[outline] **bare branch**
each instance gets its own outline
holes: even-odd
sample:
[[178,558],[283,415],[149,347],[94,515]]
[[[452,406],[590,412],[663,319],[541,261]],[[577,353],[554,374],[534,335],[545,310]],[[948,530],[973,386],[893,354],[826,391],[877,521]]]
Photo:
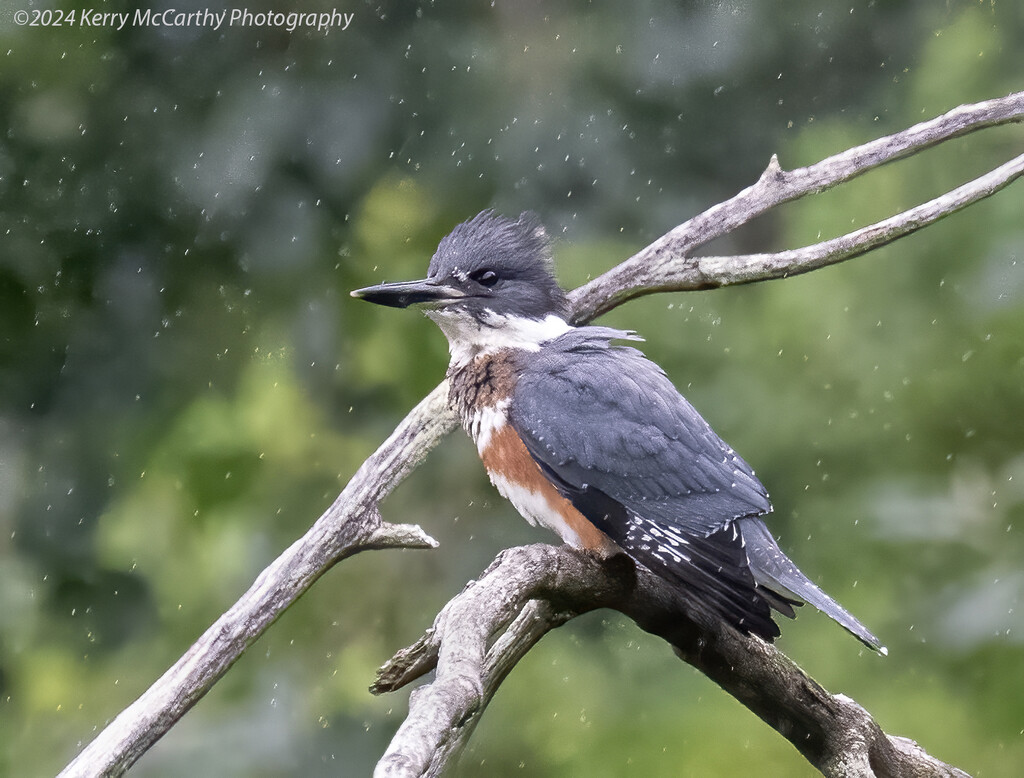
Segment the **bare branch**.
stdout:
[[[696,289],[779,277],[778,268],[768,267],[759,275],[756,263],[751,262],[743,278],[734,282],[723,276],[711,282],[692,266],[691,253],[701,246],[734,230],[778,205],[829,189],[882,165],[908,156],[947,140],[984,128],[1024,120],[1024,91],[1005,97],[956,108],[937,118],[837,154],[808,167],[784,172],[775,156],[759,180],[730,199],[712,207],[675,228],[624,262],[570,294],[574,323],[588,322],[630,299],[657,291]],[[660,284],[658,280],[671,273],[677,279],[673,285]],[[794,257],[787,274],[800,272],[799,258]],[[912,231],[892,235],[890,240]]]
[[860,256],[929,225],[1001,190],[1024,174],[1024,154],[981,176],[941,196],[889,218],[839,237],[799,249],[768,254],[692,257],[687,263],[667,265],[661,275],[648,273],[646,293],[725,286],[786,277],[804,273]]
[[[418,527],[382,523],[376,506],[457,423],[446,404],[447,384],[441,383],[407,416],[387,441],[362,465],[338,498],[305,535],[262,572],[249,590],[145,693],[111,722],[64,770],[60,776],[120,775],[169,729],[225,673],[247,647],[333,564],[362,550],[395,547],[431,547],[437,544]],[[574,323],[584,323],[631,298],[656,291],[702,288],[798,273],[848,258],[906,234],[994,191],[1020,175],[1019,158],[933,202],[833,241],[792,252],[736,258],[691,259],[692,250],[730,231],[779,204],[828,188],[878,166],[961,134],[1024,118],[1024,92],[958,109],[936,119],[836,155],[810,167],[785,172],[775,158],[756,184],[684,223],[619,266],[570,294]],[[472,633],[476,611],[453,605],[442,613],[435,631],[394,661],[378,682],[378,690],[403,685],[437,662],[439,668],[475,659],[486,646],[483,674],[461,678],[478,700],[473,710],[458,708],[457,719],[437,717],[455,727],[435,762],[447,761],[463,742],[501,679],[542,634],[585,607],[618,607],[597,592],[609,576],[585,582],[575,573],[559,577],[559,567],[567,564],[564,550],[552,550],[554,571],[534,570],[551,591],[527,609],[506,609],[490,621],[499,636]],[[767,666],[785,659],[776,649],[736,637],[704,644],[697,665],[737,697],[739,685],[764,682],[769,690],[771,677],[732,675],[727,662],[717,676],[709,659]],[[679,608],[658,598],[644,604],[650,613],[646,622],[626,609],[645,629],[668,638],[675,646],[687,645],[682,636],[654,628]],[[437,742],[438,726],[417,713],[399,732],[405,741]],[[421,752],[392,747],[381,769],[405,775],[406,765],[423,761]],[[425,710],[428,699],[447,711],[445,698],[427,690],[415,696],[415,711]],[[877,733],[865,742],[872,748],[889,741],[900,755],[909,751]],[[468,629],[464,642],[446,646],[440,634],[452,635]],[[694,632],[693,639],[717,635],[713,622]],[[594,598],[570,596],[574,588],[585,584]],[[766,720],[755,700],[743,700]],[[676,631],[695,622],[675,619]],[[656,597],[657,591],[647,586],[645,596]],[[831,775],[858,775],[836,769]],[[586,574],[597,574],[592,560]],[[623,605],[639,609],[639,601]]]
[[195,704],[265,630],[329,568],[342,559],[365,550],[388,548],[432,548],[438,544],[418,527],[382,523],[376,504],[419,464],[433,446],[454,427],[454,415],[446,408],[447,386],[443,383],[425,398],[357,472],[337,499],[307,532],[262,572],[247,592],[202,635],[180,659],[138,699],[123,711],[61,772],[61,776],[115,776],[123,773]]
[[743,635],[714,619],[699,617],[699,604],[623,555],[604,561],[571,548],[536,545],[504,551],[482,576],[448,604],[423,639],[391,660],[381,671],[373,692],[390,691],[436,668],[436,680],[412,694],[409,715],[378,765],[376,776],[394,778],[441,775],[466,742],[509,667],[548,632],[578,614],[601,607],[610,607],[634,619],[642,628],[671,642],[680,658],[702,671],[784,736],[826,776],[915,776],[964,778],[965,773],[929,756],[909,739],[887,736],[864,709],[843,695],[831,695],[770,643]]

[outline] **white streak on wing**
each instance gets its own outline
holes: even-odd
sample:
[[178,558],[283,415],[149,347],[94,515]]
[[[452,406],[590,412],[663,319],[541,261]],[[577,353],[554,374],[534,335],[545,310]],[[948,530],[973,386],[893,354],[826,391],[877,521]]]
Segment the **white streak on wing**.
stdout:
[[628,540],[643,550],[650,552],[663,563],[669,564],[670,560],[676,564],[692,564],[691,556],[684,551],[684,547],[691,545],[691,541],[671,527],[664,525],[660,525],[633,514],[630,517],[630,524],[627,534]]
[[508,398],[499,401],[495,406],[486,406],[475,410],[470,420],[469,432],[477,447],[478,452],[482,457],[485,450],[489,447],[492,435],[504,427],[507,422],[507,408],[509,404]]
[[563,517],[548,501],[543,495],[511,482],[498,473],[489,472],[490,479],[500,494],[508,500],[531,525],[544,527],[554,532],[566,543],[576,548],[583,548],[583,544],[579,536],[565,521]]

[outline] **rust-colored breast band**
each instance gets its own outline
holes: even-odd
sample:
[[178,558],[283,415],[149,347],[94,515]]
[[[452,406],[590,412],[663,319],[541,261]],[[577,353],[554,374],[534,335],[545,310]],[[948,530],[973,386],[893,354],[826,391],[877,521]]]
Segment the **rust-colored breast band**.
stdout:
[[[570,501],[561,495],[543,474],[522,441],[511,426],[505,425],[494,431],[487,447],[481,454],[482,461],[489,472],[498,474],[508,481],[542,497],[550,508],[553,519],[556,514],[564,526],[578,537],[581,547],[598,553],[604,557],[620,552],[619,547],[575,508]],[[563,540],[570,541],[563,533]]]

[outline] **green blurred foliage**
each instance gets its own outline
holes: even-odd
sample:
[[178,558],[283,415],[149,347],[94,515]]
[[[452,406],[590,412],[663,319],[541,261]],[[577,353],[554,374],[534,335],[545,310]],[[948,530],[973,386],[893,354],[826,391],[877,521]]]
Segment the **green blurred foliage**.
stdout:
[[[554,237],[561,276],[571,286],[599,274],[690,215],[753,182],[775,151],[785,167],[803,165],[954,107],[1022,88],[1024,14],[1010,2],[754,2],[354,3],[348,31],[17,27],[14,10],[78,5],[4,1],[0,16],[0,476],[0,775],[51,775],[154,680],[330,502],[365,457],[444,372],[445,340],[423,317],[350,301],[347,290],[384,279],[418,277],[444,232],[482,208],[539,211]],[[772,527],[801,566],[884,637],[891,656],[876,658],[814,612],[785,625],[780,645],[830,689],[853,695],[889,729],[979,776],[1015,776],[1024,757],[1022,558],[1024,554],[1024,226],[1019,185],[909,238],[840,267],[753,287],[641,299],[605,317],[648,338],[646,348],[728,441],[756,466],[777,504]],[[420,523],[443,544],[436,552],[373,553],[348,560],[305,595],[135,768],[137,775],[366,775],[406,712],[406,694],[377,699],[365,692],[377,665],[421,633],[438,609],[502,547],[542,539],[494,495],[468,442],[454,435],[382,506],[387,517]],[[813,772],[780,736],[621,617],[601,612],[548,636],[513,673],[490,706],[458,775],[809,775]],[[969,137],[786,208],[707,249],[719,253],[799,246],[867,224],[956,185],[1021,151],[1019,127]],[[97,10],[133,10],[137,4],[97,0]]]

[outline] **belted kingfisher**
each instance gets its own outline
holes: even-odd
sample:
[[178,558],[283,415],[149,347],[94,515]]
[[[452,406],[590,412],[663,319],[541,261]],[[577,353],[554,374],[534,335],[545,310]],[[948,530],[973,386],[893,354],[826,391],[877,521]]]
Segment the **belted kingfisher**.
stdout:
[[352,296],[396,308],[420,304],[446,335],[450,346],[449,399],[474,443],[494,486],[532,524],[546,526],[572,546],[606,557],[623,552],[673,585],[687,588],[706,612],[744,632],[771,641],[780,634],[771,610],[794,618],[794,606],[809,601],[874,650],[887,653],[877,638],[814,583],[783,553],[760,517],[772,510],[766,490],[745,461],[724,443],[658,367],[635,348],[611,344],[612,340],[641,340],[633,333],[600,326],[572,326],[567,322],[568,298],[555,280],[548,239],[536,215],[526,212],[514,221],[486,210],[456,228],[440,242],[424,280],[383,284],[353,291]]

